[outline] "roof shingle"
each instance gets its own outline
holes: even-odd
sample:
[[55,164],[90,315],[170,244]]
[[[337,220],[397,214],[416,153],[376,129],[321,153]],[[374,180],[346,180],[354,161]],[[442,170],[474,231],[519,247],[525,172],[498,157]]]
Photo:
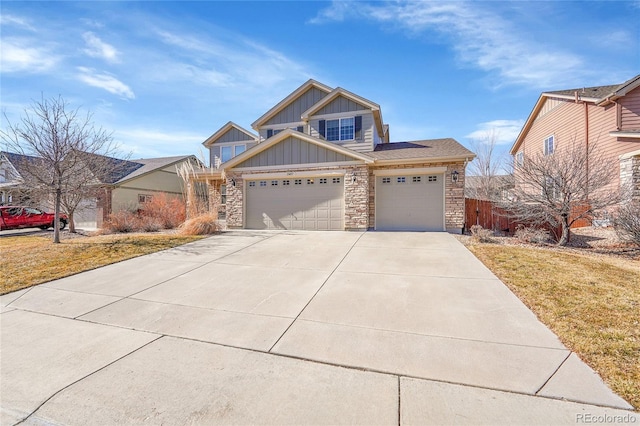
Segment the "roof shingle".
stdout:
[[377,145],[374,151],[364,153],[374,158],[381,160],[405,160],[426,158],[424,159],[434,158],[475,157],[474,153],[463,146],[454,139],[450,138],[441,139],[423,140],[403,142],[397,142]]

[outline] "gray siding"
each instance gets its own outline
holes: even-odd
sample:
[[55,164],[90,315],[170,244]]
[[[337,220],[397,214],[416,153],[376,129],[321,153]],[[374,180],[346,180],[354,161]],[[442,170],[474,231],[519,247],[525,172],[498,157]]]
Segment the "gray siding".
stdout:
[[368,110],[369,108],[363,105],[353,101],[345,98],[343,96],[339,96],[327,105],[315,113],[314,115],[334,114],[334,113],[351,112],[364,110]]
[[302,113],[318,102],[327,95],[327,93],[314,87],[310,88],[268,121],[265,125],[292,123],[300,122]]
[[[377,133],[375,129],[373,114],[369,113],[367,114],[362,114],[362,131],[361,138],[355,141],[333,142],[350,149],[362,152],[372,151],[374,148],[374,141]],[[314,137],[323,139],[318,133],[319,119],[314,118],[309,121],[310,127],[309,134]],[[354,116],[351,114],[345,114],[346,117]]]
[[250,136],[243,132],[242,132],[235,128],[231,128],[216,140],[214,143],[234,142],[245,141],[252,141],[255,139]]
[[258,167],[300,164],[353,161],[354,159],[345,155],[293,137],[288,137],[282,141],[236,166],[236,168],[249,167]]

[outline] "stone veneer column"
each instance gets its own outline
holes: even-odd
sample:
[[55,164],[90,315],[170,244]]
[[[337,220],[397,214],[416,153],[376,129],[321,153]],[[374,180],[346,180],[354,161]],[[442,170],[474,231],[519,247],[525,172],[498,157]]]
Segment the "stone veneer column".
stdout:
[[636,200],[640,200],[640,156],[634,156],[632,157],[626,158],[620,161],[620,185],[621,189],[628,189],[630,192],[630,198]]
[[345,204],[344,208],[345,220],[344,225],[346,230],[366,230],[369,226],[369,173],[367,167],[365,165],[350,167],[347,171],[344,178],[344,200]]
[[[227,228],[243,228],[243,208],[244,194],[243,181],[241,175],[239,174],[229,172],[226,176],[226,188],[227,192],[226,209],[226,224]],[[235,186],[232,184],[235,180]]]
[[[445,227],[448,232],[460,234],[464,225],[464,192],[465,170],[464,163],[447,164],[447,170],[445,174]],[[454,170],[458,172],[458,181],[454,183],[452,180],[452,173]]]

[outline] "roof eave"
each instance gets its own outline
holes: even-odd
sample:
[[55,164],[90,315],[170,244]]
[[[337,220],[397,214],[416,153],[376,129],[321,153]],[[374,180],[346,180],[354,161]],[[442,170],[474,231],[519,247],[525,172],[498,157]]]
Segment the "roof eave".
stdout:
[[202,144],[208,148],[215,143],[215,140],[222,136],[225,133],[232,128],[235,128],[240,131],[251,137],[256,141],[258,141],[258,136],[231,121],[229,121],[217,131],[205,140]]
[[[194,160],[199,161],[195,155],[188,155],[169,163],[154,168],[148,171],[132,177],[125,177],[115,182],[107,185],[118,186],[129,181],[140,178],[158,170],[169,166],[174,165],[187,159],[193,158]],[[133,173],[136,171],[132,172]]]
[[455,162],[464,161],[469,162],[476,158],[475,154],[461,156],[461,155],[452,156],[434,157],[418,157],[414,158],[392,159],[375,159],[375,165],[385,165],[408,164],[426,163],[441,162]]

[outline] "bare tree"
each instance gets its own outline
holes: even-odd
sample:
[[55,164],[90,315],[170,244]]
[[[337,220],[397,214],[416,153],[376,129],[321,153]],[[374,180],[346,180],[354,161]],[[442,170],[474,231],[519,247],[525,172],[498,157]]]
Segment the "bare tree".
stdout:
[[[61,96],[36,102],[26,109],[21,119],[16,123],[11,123],[5,113],[6,129],[0,131],[0,137],[9,149],[30,159],[20,164],[20,172],[24,186],[38,193],[46,193],[49,197],[53,197],[56,225],[58,224],[63,197],[75,191],[81,194],[87,187],[94,187],[99,178],[95,172],[104,169],[102,155],[113,155],[116,148],[111,135],[101,128],[96,128],[92,121],[92,114],[81,115],[79,109],[71,109]],[[59,227],[55,225],[53,243],[60,243]]]
[[471,149],[476,153],[476,158],[469,165],[467,176],[470,182],[473,182],[473,188],[468,194],[469,197],[485,200],[496,200],[501,198],[501,194],[504,184],[504,180],[501,175],[505,173],[505,154],[501,153],[497,150],[498,140],[498,132],[494,129],[490,129],[482,139],[476,139],[471,141]]
[[574,142],[561,151],[546,155],[541,152],[534,155],[525,156],[523,161],[515,166],[515,187],[513,191],[514,199],[502,205],[517,220],[534,225],[549,225],[553,227],[561,226],[562,233],[558,240],[558,245],[566,245],[570,237],[570,226],[579,219],[591,217],[597,212],[609,206],[617,204],[621,198],[620,189],[613,186],[616,170],[598,149],[595,143],[586,145]]

